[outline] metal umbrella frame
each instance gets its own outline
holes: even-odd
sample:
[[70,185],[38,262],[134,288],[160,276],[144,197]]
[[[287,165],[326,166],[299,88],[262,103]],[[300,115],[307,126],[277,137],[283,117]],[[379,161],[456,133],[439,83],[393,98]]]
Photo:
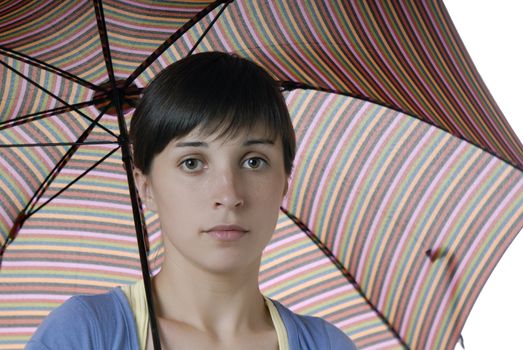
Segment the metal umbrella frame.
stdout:
[[[72,294],[100,292],[139,278],[141,268],[150,295],[148,262],[157,270],[162,257],[158,222],[150,212],[141,220],[141,208],[132,180],[126,121],[142,87],[166,65],[193,52],[213,50],[234,52],[260,63],[280,81],[299,137],[296,167],[273,241],[266,249],[259,281],[264,292],[299,312],[321,315],[348,333],[360,348],[453,348],[475,299],[498,260],[523,225],[523,149],[479,77],[440,1],[406,2],[281,0],[154,3],[117,1],[8,3],[0,14],[0,70],[2,94],[0,134],[2,178],[0,224],[3,241],[0,275],[0,348],[21,348],[44,315]],[[144,221],[150,233],[146,238]]]

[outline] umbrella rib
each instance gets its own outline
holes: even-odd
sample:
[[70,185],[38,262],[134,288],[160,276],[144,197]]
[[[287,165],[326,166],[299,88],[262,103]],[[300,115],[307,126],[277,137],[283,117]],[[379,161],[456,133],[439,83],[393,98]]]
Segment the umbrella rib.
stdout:
[[214,25],[216,22],[220,17],[226,8],[229,4],[230,3],[226,3],[220,10],[216,16],[198,39],[189,52],[186,56],[190,56],[198,46],[203,40],[206,35]]
[[32,147],[46,147],[69,146],[73,146],[96,145],[105,145],[118,144],[118,141],[86,141],[84,142],[65,142],[45,143],[23,144],[0,144],[0,148],[20,148],[25,147],[23,148]]
[[369,306],[377,315],[387,327],[398,341],[407,349],[409,349],[409,347],[401,336],[388,320],[367,297],[361,287],[347,269],[337,258],[329,248],[318,238],[316,234],[311,231],[305,223],[281,206],[280,210],[302,230],[307,236],[320,250],[335,266],[348,281],[353,285],[355,289]]
[[65,186],[52,196],[39,206],[28,213],[27,216],[28,217],[34,214],[40,210],[44,207],[55,198],[60,195],[81,179],[92,170],[95,168],[109,157],[121,147],[118,146],[112,150],[88,168],[82,173]]
[[358,99],[376,104],[398,112],[419,120],[459,139],[478,148],[502,161],[507,164],[523,172],[523,164],[519,164],[508,160],[497,154],[492,150],[472,142],[461,135],[457,135],[448,131],[440,126],[433,123],[432,121],[426,120],[410,112],[374,99],[372,98],[354,93],[345,92],[327,88],[314,86],[299,82],[291,81],[280,81],[279,83],[282,91],[292,91],[297,89],[310,90],[337,94]]
[[[12,234],[14,236],[12,239],[17,236],[17,232],[21,227],[26,218],[27,214],[33,209],[37,202],[43,195],[47,189],[65,165],[78,149],[79,146],[85,144],[84,142],[94,127],[95,123],[92,123],[79,137],[74,145],[69,149],[67,151],[57,163],[42,182],[26,205],[19,215],[20,217],[20,221],[15,229]],[[108,109],[108,105],[100,114],[97,118],[98,121],[104,114],[106,109]]]
[[[23,210],[18,215],[6,239],[0,249],[0,267],[1,265],[3,255],[7,248],[16,238],[20,229],[28,218],[41,209],[51,201],[70,187],[98,165],[114,153],[120,147],[117,147],[105,156],[67,185],[41,205],[35,209],[34,206],[38,200],[43,194],[55,177],[58,172],[62,169],[69,157],[64,156],[42,183],[38,189]],[[29,207],[33,207],[30,211]]]
[[127,79],[124,85],[124,88],[128,87],[136,78],[140,75],[159,57],[175,42],[190,29],[200,20],[220,5],[225,4],[224,8],[234,0],[219,0],[209,5],[198,13],[192,18],[188,21],[182,26],[159,46],[152,54],[143,61]]
[[103,55],[109,79],[112,89],[116,89],[116,83],[110,50],[109,41],[107,33],[107,29],[104,17],[103,8],[101,0],[93,0],[94,7],[100,39],[101,42]]
[[101,128],[112,136],[117,137],[113,132],[101,124],[94,120],[78,109],[76,109],[71,105],[56,95],[49,91],[39,84],[31,79],[27,77],[14,68],[9,66],[9,65],[2,61],[0,63],[8,69],[14,72],[14,73],[46,93],[61,103],[70,108],[92,123],[95,123]]
[[48,110],[28,114],[21,116],[5,121],[0,122],[0,130],[2,130],[17,126],[34,121],[35,121],[50,117],[55,115],[77,110],[77,109],[87,107],[106,100],[105,98],[69,105],[71,106],[63,106]]
[[99,91],[104,91],[103,89],[96,85],[75,75],[56,67],[35,58],[16,51],[8,48],[0,44],[0,50],[4,55],[36,67],[56,74],[62,77],[79,84],[92,90]]

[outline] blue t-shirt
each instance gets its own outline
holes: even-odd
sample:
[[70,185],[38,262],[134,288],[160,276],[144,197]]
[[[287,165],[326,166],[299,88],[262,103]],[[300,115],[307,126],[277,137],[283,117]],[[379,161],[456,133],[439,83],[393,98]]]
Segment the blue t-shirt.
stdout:
[[[71,298],[49,315],[40,326],[26,346],[27,350],[48,350],[73,349],[77,350],[90,349],[94,350],[109,349],[113,350],[132,349],[139,349],[138,339],[134,317],[129,304],[124,294],[118,287],[107,293],[88,296],[76,296]],[[281,317],[287,332],[290,350],[351,350],[356,348],[352,342],[344,333],[334,326],[320,318],[308,316],[297,315],[276,301],[273,301]]]

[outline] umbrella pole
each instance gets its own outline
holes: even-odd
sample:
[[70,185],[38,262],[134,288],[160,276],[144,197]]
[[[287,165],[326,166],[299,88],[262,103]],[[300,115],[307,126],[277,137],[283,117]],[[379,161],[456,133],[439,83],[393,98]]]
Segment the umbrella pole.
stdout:
[[160,340],[154,304],[149,266],[146,245],[147,247],[146,231],[141,204],[134,180],[132,158],[130,148],[128,132],[123,110],[123,104],[125,92],[125,88],[118,86],[115,76],[112,63],[109,41],[103,11],[102,0],[93,0],[104,59],[106,66],[112,93],[112,102],[115,107],[117,114],[119,130],[118,142],[122,153],[122,159],[126,173],[128,183],[139,252],[149,316],[149,322],[155,350],[161,350]]
[[155,350],[161,350],[159,331],[154,304],[147,250],[148,244],[147,239],[146,228],[144,223],[143,214],[141,203],[135,183],[133,172],[133,166],[127,128],[122,109],[123,90],[117,89],[114,94],[114,103],[116,107],[118,117],[118,121],[120,133],[118,141],[121,148],[122,155],[122,159],[125,169],[127,177],[132,207],[139,253],[149,316],[152,337]]

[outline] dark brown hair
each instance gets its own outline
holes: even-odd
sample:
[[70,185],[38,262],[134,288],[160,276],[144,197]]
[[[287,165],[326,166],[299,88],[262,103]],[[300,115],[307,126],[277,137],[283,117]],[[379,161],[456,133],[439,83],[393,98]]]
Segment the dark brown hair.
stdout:
[[231,54],[216,52],[207,52],[192,55],[174,63],[159,73],[145,89],[141,100],[132,117],[130,128],[130,138],[132,143],[135,166],[148,175],[154,157],[162,151],[171,140],[185,136],[197,127],[210,135],[216,132],[225,137],[234,136],[238,131],[248,130],[256,125],[263,125],[271,137],[282,139],[285,172],[290,175],[295,154],[295,134],[284,99],[275,81],[263,68],[248,60]]

